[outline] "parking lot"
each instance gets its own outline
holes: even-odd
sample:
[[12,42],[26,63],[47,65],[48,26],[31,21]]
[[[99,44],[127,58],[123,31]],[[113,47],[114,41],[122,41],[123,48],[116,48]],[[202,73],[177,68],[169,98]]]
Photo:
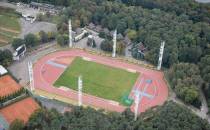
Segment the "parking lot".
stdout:
[[34,23],[30,23],[30,21],[27,21],[22,18],[20,19],[21,29],[22,27],[21,33],[19,37],[22,38],[27,34],[30,33],[36,34],[43,30],[43,31],[48,32],[56,32],[57,30],[56,25],[51,23],[45,22],[39,22],[35,21]]

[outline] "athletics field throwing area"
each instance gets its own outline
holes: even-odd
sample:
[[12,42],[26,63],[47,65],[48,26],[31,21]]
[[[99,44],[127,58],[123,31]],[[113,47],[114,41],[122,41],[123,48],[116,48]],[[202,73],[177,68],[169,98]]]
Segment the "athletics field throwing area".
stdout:
[[137,90],[140,94],[139,108],[138,112],[143,112],[149,108],[159,105],[161,105],[167,100],[168,94],[168,89],[162,72],[144,68],[138,65],[125,62],[118,59],[91,54],[85,51],[76,49],[73,49],[68,51],[60,51],[54,52],[43,57],[36,62],[33,69],[34,73],[34,82],[35,90],[40,95],[59,100],[72,103],[77,104],[78,98],[78,76],[82,76],[83,82],[83,92],[82,99],[83,105],[86,105],[107,110],[120,112],[124,111],[128,107],[130,107],[133,112],[135,102],[133,102],[129,105],[125,105],[125,97],[127,101],[128,100],[133,101],[135,100]]

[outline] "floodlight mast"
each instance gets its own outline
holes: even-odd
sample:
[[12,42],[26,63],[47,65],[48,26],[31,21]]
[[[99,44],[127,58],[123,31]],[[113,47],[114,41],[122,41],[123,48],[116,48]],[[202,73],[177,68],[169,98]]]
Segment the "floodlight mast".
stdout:
[[134,107],[135,114],[134,119],[136,122],[138,115],[139,106],[140,100],[140,94],[138,90],[135,96],[135,109]]
[[71,48],[73,46],[72,43],[72,31],[71,18],[69,21],[69,47]]
[[31,61],[29,61],[28,64],[29,77],[30,85],[30,91],[33,92],[34,90],[34,86],[33,73],[33,66]]
[[115,30],[113,36],[113,48],[112,57],[116,57],[116,51],[117,37],[117,30]]
[[162,41],[161,43],[160,50],[158,63],[157,70],[161,70],[162,62],[164,50],[165,45],[165,41]]
[[82,76],[79,76],[78,79],[78,106],[82,106],[82,89],[83,87]]

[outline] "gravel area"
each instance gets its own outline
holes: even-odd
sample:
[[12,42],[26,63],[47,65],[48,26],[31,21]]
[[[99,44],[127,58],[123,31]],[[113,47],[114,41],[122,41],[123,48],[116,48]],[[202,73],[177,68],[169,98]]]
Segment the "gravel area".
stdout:
[[69,104],[67,104],[56,100],[45,98],[47,97],[36,96],[35,97],[42,105],[48,109],[56,109],[58,112],[63,113],[67,111],[71,111],[71,107],[73,107]]
[[48,49],[40,47],[41,49],[37,51],[33,51],[32,53],[26,54],[25,58],[23,58],[19,61],[14,62],[9,68],[8,66],[9,71],[19,80],[21,85],[23,85],[27,84],[29,80],[28,69],[28,63],[29,61],[34,62],[38,59],[47,54],[57,49],[56,48],[54,45],[56,44],[54,41],[53,43],[45,44],[44,43],[44,47],[46,46],[50,46],[49,47]]
[[39,22],[35,21],[34,23],[30,23],[30,22],[25,20],[22,18],[20,19],[21,29],[22,27],[21,33],[19,37],[23,38],[26,34],[31,33],[36,34],[40,32],[42,30],[46,32],[55,32],[57,31],[56,24],[54,24],[46,22]]

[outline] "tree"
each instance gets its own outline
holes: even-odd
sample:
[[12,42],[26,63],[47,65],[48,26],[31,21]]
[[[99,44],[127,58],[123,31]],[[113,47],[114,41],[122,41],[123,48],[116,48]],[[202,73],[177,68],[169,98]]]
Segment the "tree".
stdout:
[[125,54],[125,50],[126,46],[122,41],[118,41],[120,42],[117,42],[117,46],[116,51],[119,55],[124,55]]
[[76,106],[72,108],[70,112],[66,112],[63,114],[58,113],[55,109],[49,110],[42,108],[35,112],[30,118],[26,125],[26,129],[29,130],[41,129],[46,130],[105,130],[209,130],[210,126],[207,121],[200,118],[183,106],[177,104],[173,102],[167,102],[162,106],[154,108],[156,109],[151,109],[141,114],[136,121],[133,120],[134,114],[128,109],[121,113],[111,112],[106,112],[103,110],[96,110],[92,108],[87,107],[85,108]]
[[203,91],[207,100],[207,103],[210,111],[210,55],[205,55],[205,56],[201,58],[199,65],[200,71],[201,71],[201,75],[203,79],[205,82],[203,87]]
[[48,40],[52,40],[56,39],[56,33],[54,32],[48,32],[47,34]]
[[103,43],[100,44],[100,48],[105,51],[111,52],[113,48],[112,43],[112,41],[110,41],[107,39],[101,42]]
[[87,46],[89,46],[95,48],[96,46],[95,40],[92,38],[88,38],[87,42]]
[[58,44],[62,46],[65,45],[64,37],[62,35],[58,35],[56,39]]
[[39,34],[41,42],[44,43],[48,42],[48,34],[46,32],[42,31],[40,31]]
[[136,40],[137,36],[137,32],[134,30],[129,29],[127,32],[127,34],[128,38],[132,40],[132,41]]
[[11,64],[13,60],[13,56],[11,51],[7,49],[3,50],[4,51],[0,50],[0,64],[6,67],[7,67]]
[[57,43],[62,46],[67,45],[69,43],[69,39],[68,35],[63,34],[65,35],[61,35],[59,34],[56,39],[57,39]]
[[38,38],[33,34],[30,33],[28,34],[24,37],[25,43],[27,47],[33,47],[38,45]]
[[127,28],[127,25],[125,21],[119,21],[117,24],[117,29],[118,33],[124,33]]
[[9,129],[10,130],[22,130],[24,127],[24,122],[22,120],[16,119],[10,124]]
[[42,14],[41,13],[37,14],[36,20],[39,21],[43,21],[45,18],[46,17]]
[[193,46],[187,47],[189,46],[185,46],[180,49],[179,60],[183,62],[197,63],[198,62],[201,55],[202,55],[202,51],[200,47],[198,46]]
[[180,64],[176,64],[171,67],[168,73],[169,75],[169,79],[173,89],[174,89],[178,97],[182,99],[185,102],[196,106],[199,104],[197,103],[199,100],[199,89],[201,88],[203,81],[200,75],[200,71],[197,65],[193,64],[185,63],[178,63]]
[[199,66],[201,71],[201,75],[203,79],[207,85],[208,87],[210,84],[210,55],[205,55],[207,56],[202,57],[200,61]]
[[15,49],[24,44],[25,44],[25,41],[22,39],[18,38],[14,38],[12,42],[12,46],[14,50]]

